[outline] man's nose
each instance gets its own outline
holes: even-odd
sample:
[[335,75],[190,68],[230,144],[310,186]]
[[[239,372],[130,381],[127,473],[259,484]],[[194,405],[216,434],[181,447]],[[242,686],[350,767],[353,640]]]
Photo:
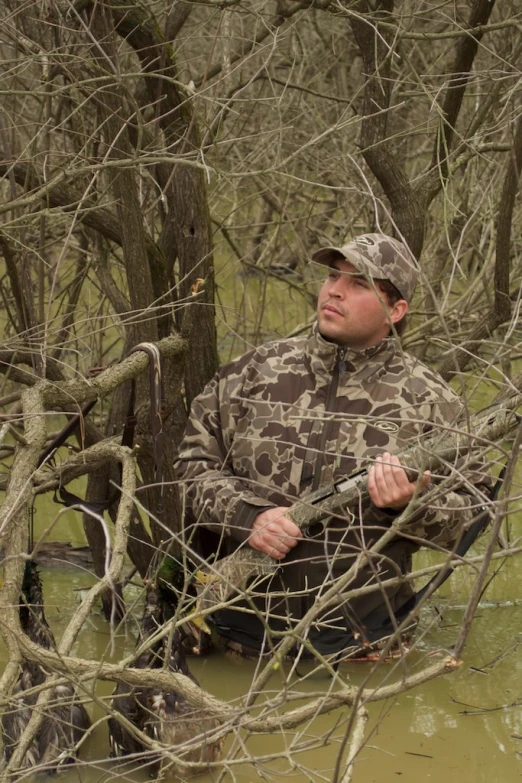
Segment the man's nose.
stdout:
[[341,277],[331,282],[329,290],[330,297],[331,296],[339,298],[343,296],[343,289]]

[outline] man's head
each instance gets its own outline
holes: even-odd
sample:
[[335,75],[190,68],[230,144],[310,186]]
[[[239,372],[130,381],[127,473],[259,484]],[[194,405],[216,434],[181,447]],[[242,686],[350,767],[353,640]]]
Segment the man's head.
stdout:
[[330,268],[328,276],[320,291],[317,311],[320,331],[327,339],[359,350],[376,344],[389,334],[391,329],[403,323],[417,280],[417,272],[413,258],[405,246],[397,240],[382,234],[369,234],[356,238],[342,247],[330,247],[322,249],[312,255],[313,260]]

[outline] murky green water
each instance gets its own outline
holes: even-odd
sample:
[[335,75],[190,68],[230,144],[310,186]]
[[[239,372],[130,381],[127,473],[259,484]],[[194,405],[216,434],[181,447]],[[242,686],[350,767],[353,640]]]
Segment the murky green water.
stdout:
[[[506,560],[484,594],[460,669],[417,688],[392,701],[370,704],[365,746],[358,757],[354,781],[416,783],[420,779],[441,783],[517,781],[522,771],[522,599],[520,588],[522,573],[520,558]],[[233,737],[226,744],[231,763],[225,780],[243,783],[260,780],[306,782],[332,780],[350,710],[342,709],[304,724],[294,733]],[[423,613],[414,652],[408,657],[408,667],[412,672],[455,641],[473,575],[462,571],[452,577]],[[204,688],[226,702],[240,700],[249,690],[256,670],[255,663],[218,654],[191,660],[191,668]],[[81,594],[94,580],[85,569],[42,568],[47,617],[59,637]],[[82,750],[82,764],[60,775],[64,783],[80,780],[86,783],[96,783],[116,778],[139,782],[148,779],[145,772],[108,762],[108,727],[102,721]],[[132,649],[134,638],[132,624],[113,638],[105,621],[96,614],[82,633],[74,652],[84,658],[117,660],[124,650]],[[286,680],[288,672],[284,667],[272,677],[266,692],[269,698],[285,687],[293,696],[327,691],[332,681],[320,674]],[[397,664],[384,664],[372,675],[371,665],[353,663],[342,668],[342,677],[357,685],[370,677],[368,686],[399,677]],[[69,537],[74,512],[67,512],[55,531],[57,537]],[[98,699],[108,699],[113,685],[102,682],[96,689]],[[104,714],[100,705],[91,706],[91,715],[98,721]],[[217,773],[196,778],[202,783],[219,778]],[[522,529],[521,520],[512,520],[513,534]],[[430,559],[425,553],[420,556],[423,565]],[[302,665],[299,674],[309,675]],[[330,734],[328,744],[320,738]],[[245,761],[249,753],[256,761]]]

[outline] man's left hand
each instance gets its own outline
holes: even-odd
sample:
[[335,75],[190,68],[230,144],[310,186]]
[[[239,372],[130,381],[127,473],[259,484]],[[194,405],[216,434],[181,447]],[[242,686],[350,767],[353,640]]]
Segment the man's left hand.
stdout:
[[418,481],[411,482],[401,464],[399,458],[385,451],[383,454],[376,458],[375,462],[369,470],[368,489],[370,497],[374,505],[380,508],[388,508],[399,511],[405,508],[413,497],[429,485],[431,473],[427,470]]

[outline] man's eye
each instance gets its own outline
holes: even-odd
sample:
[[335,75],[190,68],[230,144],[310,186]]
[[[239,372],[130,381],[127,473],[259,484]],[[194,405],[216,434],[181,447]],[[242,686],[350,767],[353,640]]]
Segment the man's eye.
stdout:
[[328,274],[328,279],[331,280],[335,280],[339,279],[340,275],[340,273],[334,271],[330,271]]

